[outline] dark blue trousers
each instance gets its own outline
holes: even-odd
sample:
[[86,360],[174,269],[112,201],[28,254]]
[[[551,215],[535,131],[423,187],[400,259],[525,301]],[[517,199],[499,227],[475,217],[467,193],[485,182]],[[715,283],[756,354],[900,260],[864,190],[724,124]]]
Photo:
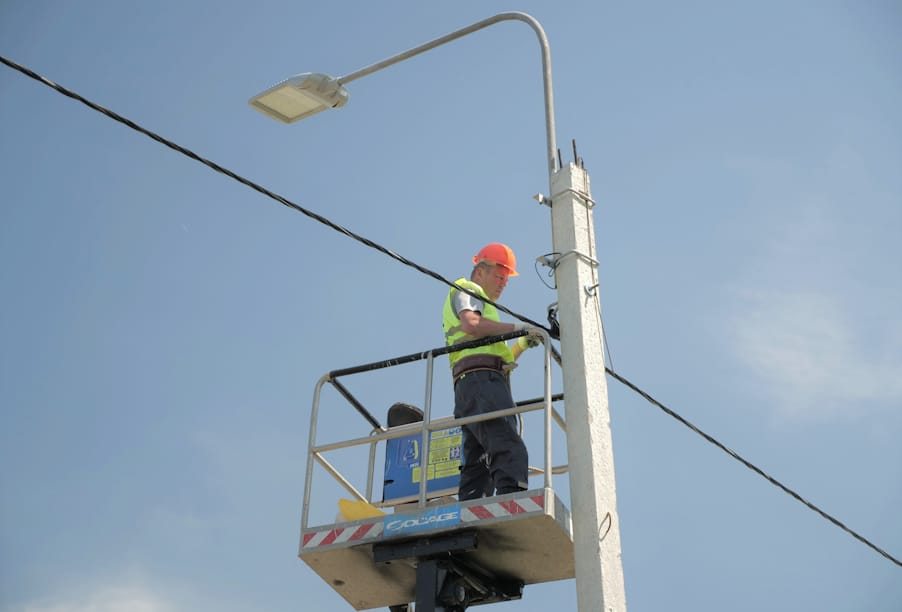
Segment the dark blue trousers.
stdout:
[[[513,415],[462,426],[463,458],[458,499],[465,500],[520,490],[528,489],[528,455],[527,450],[518,432],[517,417]],[[477,370],[463,375],[455,384],[455,402],[454,417],[461,418],[514,407],[508,379],[499,372],[488,370]]]

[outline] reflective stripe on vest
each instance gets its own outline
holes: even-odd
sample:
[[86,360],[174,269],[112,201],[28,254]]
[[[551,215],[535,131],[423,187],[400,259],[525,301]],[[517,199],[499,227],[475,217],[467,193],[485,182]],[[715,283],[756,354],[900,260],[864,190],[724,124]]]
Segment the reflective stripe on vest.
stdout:
[[[454,295],[459,289],[451,288],[445,302],[443,312],[443,326],[447,346],[478,339],[477,337],[466,334],[462,329],[459,318],[454,310],[453,303]],[[449,358],[452,369],[459,359],[469,355],[484,354],[496,356],[511,364],[514,360],[513,354],[505,342],[497,342],[492,344],[450,353]],[[465,278],[460,278],[454,282],[459,286],[469,290],[478,295],[484,300],[488,299],[483,289],[477,284]],[[484,301],[481,316],[496,322],[500,321],[496,307]]]

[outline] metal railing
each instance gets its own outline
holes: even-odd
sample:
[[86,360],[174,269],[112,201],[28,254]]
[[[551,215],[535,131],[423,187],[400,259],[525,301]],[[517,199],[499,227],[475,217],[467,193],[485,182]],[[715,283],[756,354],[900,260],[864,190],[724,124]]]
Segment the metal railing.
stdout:
[[[526,335],[527,331],[519,331],[458,344],[452,347],[444,347],[353,367],[331,371],[320,378],[315,387],[310,423],[301,526],[303,531],[308,525],[314,466],[316,462],[357,500],[368,502],[377,507],[390,505],[372,500],[377,443],[420,433],[421,439],[419,490],[417,507],[426,507],[428,472],[427,468],[432,432],[492,419],[544,410],[544,468],[530,468],[531,475],[544,474],[544,488],[552,488],[552,474],[566,473],[568,466],[552,466],[552,421],[566,433],[566,422],[551,402],[563,399],[563,394],[551,395],[551,372],[552,352],[550,337],[546,331],[539,329],[534,332],[542,336],[544,351],[544,392],[543,397],[516,403],[512,408],[463,418],[445,417],[433,419],[431,414],[434,359],[439,356],[500,341],[506,341]],[[420,361],[426,360],[426,387],[422,421],[389,428],[383,426],[338,379],[355,374]],[[369,435],[336,442],[318,444],[316,438],[322,388],[330,383],[373,428]],[[324,457],[325,452],[369,445],[369,456],[365,494],[361,492]]]

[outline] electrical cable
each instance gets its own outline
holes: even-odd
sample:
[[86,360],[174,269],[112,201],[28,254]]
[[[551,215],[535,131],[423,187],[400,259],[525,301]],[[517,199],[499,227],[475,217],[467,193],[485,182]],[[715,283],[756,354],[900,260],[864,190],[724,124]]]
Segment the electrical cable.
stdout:
[[[598,271],[598,266],[592,266],[591,271],[593,282],[592,296],[594,305],[599,318],[600,326],[599,333],[603,350],[607,355],[607,362],[612,370],[614,368],[613,359],[608,345],[606,329],[603,319],[602,310],[600,302],[600,281]],[[594,204],[589,191],[588,178],[588,174],[583,173],[583,191],[580,195],[583,197],[586,204],[587,217],[585,225],[588,240],[587,241],[591,248],[588,254],[591,260],[596,261],[600,261],[597,256],[597,251],[595,247],[596,241],[592,239],[592,233],[594,230],[591,217],[588,212]],[[574,157],[577,158],[575,139],[573,142],[574,152]],[[579,159],[574,159],[582,165]]]
[[216,163],[141,126],[129,119],[93,102],[70,90],[1,55],[0,62],[21,73],[50,87],[60,93],[83,104],[96,111],[145,135],[153,140],[237,181],[242,184],[328,227],[345,235],[453,288],[494,306],[499,310],[527,324],[550,331],[547,327],[533,320],[512,311],[500,304],[458,285],[437,273],[414,262],[314,212],[307,209]]
[[612,354],[609,347],[607,333],[602,314],[599,298],[596,295],[596,304],[601,325],[603,343],[603,347],[607,357],[606,363],[610,364],[610,366],[613,370],[614,367]]
[[[517,319],[550,332],[550,329],[491,300],[475,294],[434,272],[372,241],[253,182],[139,125],[127,118],[105,108],[9,59],[0,54],[0,62],[17,71],[96,111],[145,135],[153,140],[237,181],[242,184],[312,219],[392,258],[401,263],[456,289],[478,298]],[[694,425],[625,378],[606,366],[606,373],[708,441],[713,444],[787,494],[894,563],[902,568],[902,562],[877,546],[807,500]]]
[[[556,264],[553,258],[554,255],[559,255],[559,253],[552,252],[543,255],[534,262],[534,266],[536,274],[539,279],[548,289],[555,290],[557,289],[554,273],[556,268]],[[547,265],[549,269],[545,276],[553,280],[553,284],[549,285],[545,280],[539,270],[539,266],[540,262],[543,265]]]
[[848,527],[843,523],[800,495],[741,456],[660,402],[631,382],[610,369],[606,368],[608,375],[632,390],[682,424],[741,463],[747,468],[764,478],[773,485],[777,487],[818,514],[822,517],[902,568],[902,562]]

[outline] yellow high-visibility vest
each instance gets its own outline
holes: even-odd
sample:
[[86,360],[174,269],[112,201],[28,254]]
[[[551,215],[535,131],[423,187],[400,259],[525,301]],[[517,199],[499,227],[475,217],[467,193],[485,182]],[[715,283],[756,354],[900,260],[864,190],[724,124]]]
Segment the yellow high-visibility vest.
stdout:
[[[443,327],[447,346],[478,339],[474,336],[468,335],[462,330],[458,316],[453,307],[453,297],[459,290],[455,288],[451,288],[445,301],[443,312]],[[470,355],[485,354],[497,356],[509,363],[515,362],[511,350],[505,342],[497,342],[492,344],[450,353],[449,357],[451,368],[462,358]],[[485,300],[489,299],[483,289],[476,283],[464,278],[456,279],[455,284],[467,289],[478,295]],[[496,322],[500,321],[497,310],[493,305],[485,301],[481,316]]]

